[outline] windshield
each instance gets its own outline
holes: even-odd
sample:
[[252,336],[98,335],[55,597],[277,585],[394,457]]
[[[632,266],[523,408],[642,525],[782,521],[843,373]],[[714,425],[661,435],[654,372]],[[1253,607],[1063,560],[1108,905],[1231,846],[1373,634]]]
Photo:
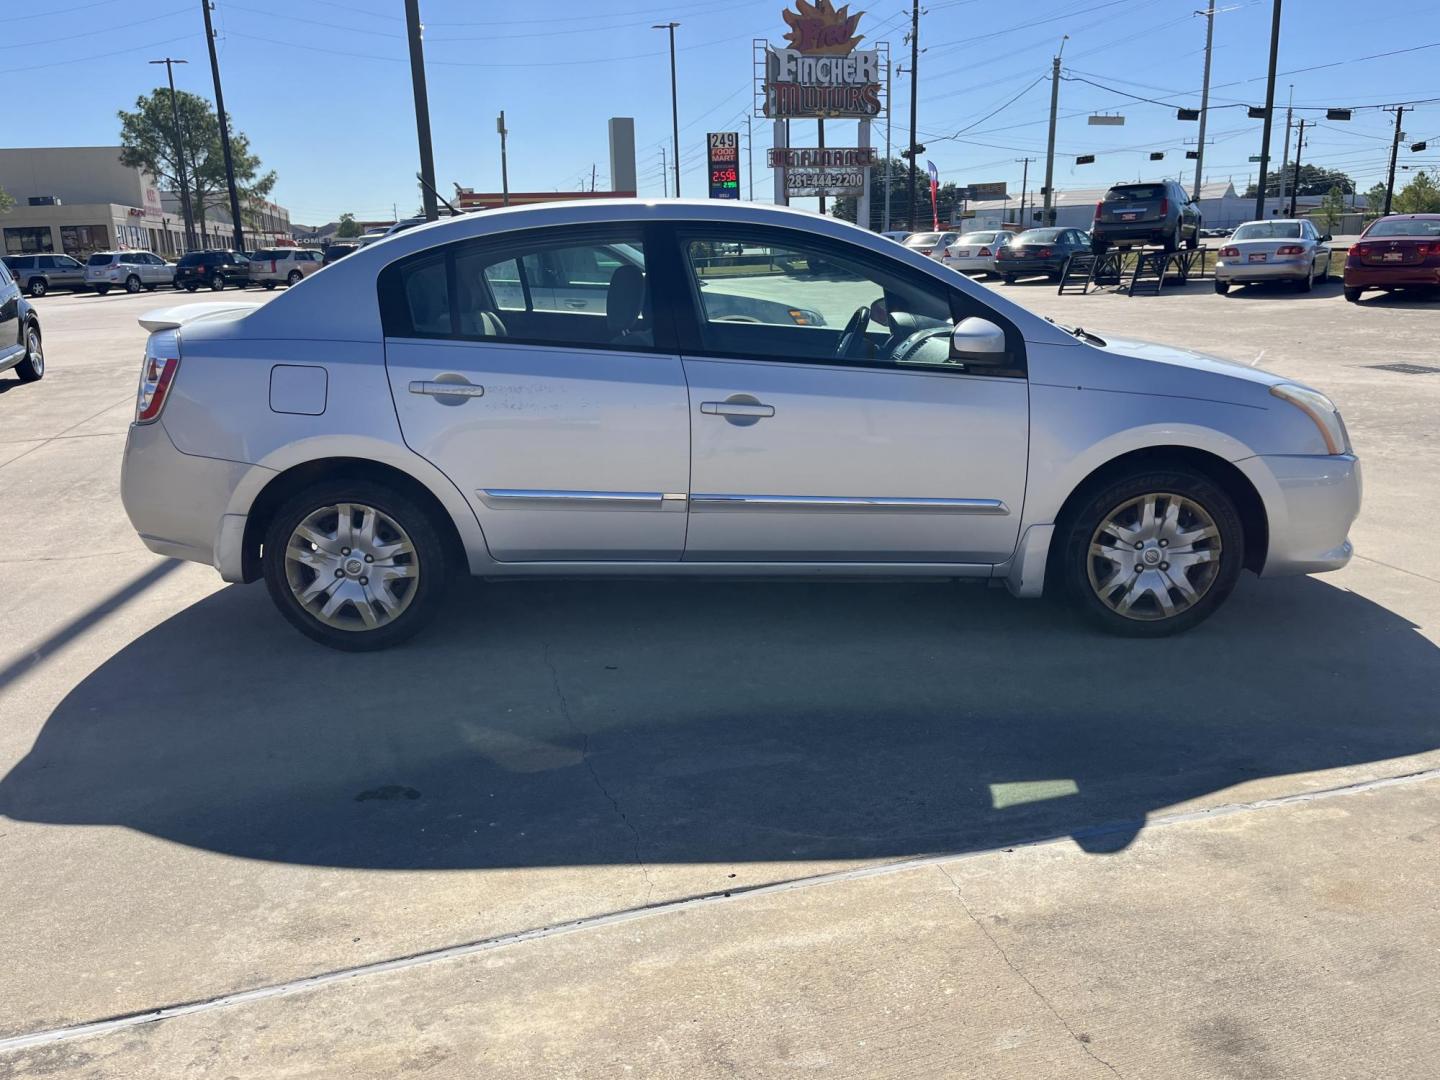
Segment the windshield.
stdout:
[[912,234],[905,241],[906,246],[932,246],[939,241],[941,234],[934,232]]
[[1300,222],[1258,222],[1243,225],[1236,229],[1231,238],[1233,240],[1260,240],[1300,238],[1302,234]]
[[1165,189],[1163,185],[1155,184],[1138,184],[1112,187],[1105,196],[1105,202],[1128,202],[1152,200],[1165,197]]
[[1409,236],[1432,237],[1440,236],[1440,219],[1421,219],[1387,218],[1375,222],[1366,234],[1366,238],[1388,236]]
[[1056,243],[1064,230],[1058,229],[1036,229],[1024,232],[1014,239],[1012,243],[1024,244],[1037,243]]

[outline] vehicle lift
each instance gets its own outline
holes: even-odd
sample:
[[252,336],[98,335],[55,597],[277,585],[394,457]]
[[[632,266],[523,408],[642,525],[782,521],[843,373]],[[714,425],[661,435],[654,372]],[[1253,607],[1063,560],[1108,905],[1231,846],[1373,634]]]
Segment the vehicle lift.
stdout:
[[1127,284],[1124,268],[1125,249],[1112,248],[1101,254],[1078,254],[1070,256],[1064,267],[1057,292],[1086,294],[1092,289],[1109,289],[1116,292],[1124,291],[1130,296],[1140,295],[1136,290],[1148,290],[1151,295],[1159,295],[1167,277],[1177,277],[1183,285],[1191,276],[1202,277],[1208,272],[1207,261],[1212,252],[1209,248],[1199,247],[1171,252],[1155,249],[1136,248],[1136,259]]

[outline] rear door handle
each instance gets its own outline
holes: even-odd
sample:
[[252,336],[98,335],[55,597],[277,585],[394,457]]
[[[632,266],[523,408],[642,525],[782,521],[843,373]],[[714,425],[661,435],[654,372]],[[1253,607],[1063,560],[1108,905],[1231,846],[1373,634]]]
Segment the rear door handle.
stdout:
[[703,414],[727,417],[763,418],[775,416],[775,408],[769,404],[736,402],[711,402],[701,402],[700,410]]

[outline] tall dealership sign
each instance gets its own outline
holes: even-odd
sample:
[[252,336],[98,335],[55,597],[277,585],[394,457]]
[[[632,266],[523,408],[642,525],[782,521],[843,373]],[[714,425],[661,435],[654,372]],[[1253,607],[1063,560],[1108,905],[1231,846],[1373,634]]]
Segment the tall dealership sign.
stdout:
[[739,132],[710,132],[707,136],[707,170],[709,178],[709,198],[739,199],[738,149],[739,143]]
[[[795,0],[794,7],[781,12],[786,28],[783,45],[756,41],[757,113],[775,122],[775,145],[768,158],[776,173],[776,202],[786,203],[790,196],[860,194],[868,215],[868,167],[875,160],[870,145],[870,122],[888,107],[883,91],[889,49],[857,49],[864,36],[857,31],[863,12],[850,13],[849,4],[836,8],[832,0]],[[799,148],[791,147],[790,121],[797,120],[859,120],[859,146]],[[823,128],[817,132],[817,142],[823,143]]]

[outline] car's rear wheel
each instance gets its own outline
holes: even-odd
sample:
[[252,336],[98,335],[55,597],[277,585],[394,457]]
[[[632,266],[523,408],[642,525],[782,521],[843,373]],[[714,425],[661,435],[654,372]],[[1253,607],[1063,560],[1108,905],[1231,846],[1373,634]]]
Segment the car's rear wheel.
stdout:
[[198,284],[192,282],[184,285],[185,292],[192,293],[197,292]]
[[1363,290],[1359,288],[1345,287],[1343,291],[1345,301],[1353,303],[1357,303],[1362,296]]
[[1198,472],[1178,467],[1137,473],[1098,489],[1072,517],[1066,530],[1064,572],[1068,591],[1091,620],[1110,633],[1133,637],[1160,637],[1190,629],[1213,613],[1233,590],[1243,566],[1244,529],[1232,500],[1213,480]]
[[1225,281],[1216,280],[1214,283],[1215,292],[1220,295],[1226,295],[1230,288],[1230,283]]
[[287,276],[286,281],[287,285],[292,287],[298,283],[302,278],[301,272],[297,270],[292,270]]
[[107,295],[110,288],[109,285],[100,285],[95,287],[96,293],[101,296]]
[[1178,250],[1181,244],[1182,229],[1178,222],[1173,232],[1165,237],[1163,243],[1163,250],[1167,253],[1172,253]]
[[1002,276],[1005,285],[1014,285],[1016,280],[1016,276],[1012,274],[1004,274]]
[[1313,291],[1315,275],[1313,260],[1306,275],[1297,284],[1299,291],[1307,293]]
[[48,283],[42,278],[34,278],[29,282],[28,289],[30,297],[41,297],[46,294],[48,287]]
[[263,285],[266,290],[272,290],[276,287],[276,283],[273,281],[267,281],[269,280],[263,282]]
[[143,284],[138,276],[131,275],[125,279],[124,285],[126,292],[132,294],[136,294],[140,292]]
[[25,339],[26,351],[25,358],[14,368],[19,379],[23,383],[37,381],[43,377],[45,368],[41,334],[39,328],[33,324],[27,328]]
[[270,595],[288,621],[307,636],[324,645],[346,651],[368,651],[389,647],[413,636],[432,618],[444,596],[448,571],[445,547],[431,517],[404,495],[371,481],[330,482],[315,485],[285,501],[271,520],[264,539],[264,575]]

